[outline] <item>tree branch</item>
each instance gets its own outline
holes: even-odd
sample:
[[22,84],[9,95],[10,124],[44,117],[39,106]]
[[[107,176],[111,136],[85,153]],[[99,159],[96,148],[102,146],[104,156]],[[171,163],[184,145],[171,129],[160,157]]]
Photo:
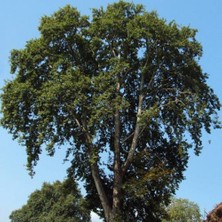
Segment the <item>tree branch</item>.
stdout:
[[[120,155],[120,137],[121,133],[120,130],[121,126],[120,117],[120,112],[118,107],[116,107],[116,109],[114,119],[115,130],[114,139],[114,176],[113,195],[113,212],[114,214],[120,210],[121,200],[120,196],[121,198],[122,180],[121,164]],[[117,96],[119,95],[120,91],[120,82],[117,82],[116,91]]]
[[83,123],[81,124],[76,117],[75,120],[77,124],[82,130],[85,136],[87,145],[88,145],[88,151],[87,151],[89,156],[92,161],[90,164],[92,175],[96,188],[98,194],[103,208],[106,220],[109,221],[110,216],[111,212],[111,205],[109,201],[106,193],[104,189],[102,181],[100,176],[99,169],[97,162],[97,158],[95,161],[93,157],[94,155],[94,147],[93,145],[91,136],[87,129],[87,126],[84,120],[82,121]]
[[140,116],[142,112],[142,105],[144,96],[143,92],[144,86],[144,74],[143,71],[141,75],[140,90],[139,99],[138,103],[137,118],[136,125],[132,141],[130,149],[126,160],[122,168],[122,171],[123,175],[125,174],[131,163],[132,162],[135,151],[137,144],[141,128],[140,125]]

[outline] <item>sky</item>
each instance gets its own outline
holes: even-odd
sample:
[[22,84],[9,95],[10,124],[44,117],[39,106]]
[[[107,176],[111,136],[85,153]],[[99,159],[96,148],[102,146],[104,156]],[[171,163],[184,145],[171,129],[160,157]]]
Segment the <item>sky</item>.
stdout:
[[[155,10],[163,18],[169,21],[175,20],[179,25],[183,25],[198,29],[197,40],[203,45],[203,56],[200,61],[203,71],[209,74],[208,84],[212,87],[222,102],[222,13],[222,0],[160,0],[135,0],[134,3],[139,3],[144,5],[148,11]],[[20,208],[25,204],[30,194],[37,189],[41,188],[43,182],[52,182],[56,180],[62,180],[65,178],[68,165],[63,163],[64,154],[62,150],[58,151],[53,159],[44,154],[42,155],[37,167],[35,168],[36,174],[33,179],[29,176],[25,166],[26,164],[26,157],[25,148],[20,146],[17,141],[13,141],[11,135],[8,134],[6,130],[0,127],[0,142],[1,140],[0,152],[0,222],[9,222],[8,217],[13,210]],[[65,0],[56,0],[50,1],[40,0],[36,1],[32,0],[9,0],[5,1],[1,0],[0,5],[1,10],[0,17],[0,26],[1,30],[0,39],[0,88],[2,88],[6,80],[12,79],[10,72],[9,58],[11,49],[22,49],[27,41],[31,39],[39,36],[38,27],[40,18],[45,15],[50,15],[57,10],[67,4],[77,7],[82,14],[90,15],[91,9],[100,7],[117,1],[105,0],[75,0],[71,1]],[[213,130],[211,134],[203,133],[203,151],[198,158],[191,153],[188,169],[185,173],[186,178],[181,184],[176,196],[179,198],[186,198],[197,203],[200,207],[202,213],[210,211],[217,203],[222,202],[222,167],[221,163],[222,153],[221,145],[222,135],[222,130]],[[93,214],[92,222],[99,222],[98,218]],[[221,120],[222,116],[220,112]]]

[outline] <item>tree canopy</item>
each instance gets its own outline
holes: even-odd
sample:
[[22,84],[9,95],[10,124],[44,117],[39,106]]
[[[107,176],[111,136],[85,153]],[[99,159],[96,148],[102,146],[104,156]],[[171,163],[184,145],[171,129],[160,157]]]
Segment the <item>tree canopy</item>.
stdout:
[[210,133],[211,127],[218,127],[217,112],[220,108],[220,103],[214,92],[207,84],[207,76],[200,67],[199,60],[202,54],[202,47],[195,37],[197,31],[189,27],[179,26],[174,22],[168,22],[161,18],[154,12],[147,12],[142,5],[121,1],[109,5],[105,8],[93,9],[91,18],[81,15],[77,9],[69,5],[62,8],[50,16],[44,16],[39,27],[40,37],[28,41],[24,49],[11,51],[11,72],[15,74],[15,78],[5,84],[1,97],[3,116],[0,123],[27,149],[27,167],[33,174],[33,168],[37,163],[44,147],[52,157],[58,147],[66,149],[66,159],[71,161],[69,174],[85,181],[85,186],[91,206],[109,222],[114,221],[150,221],[159,221],[161,217],[160,205],[168,203],[170,197],[183,179],[183,173],[187,166],[189,156],[188,151],[192,147],[197,155],[201,152],[202,146],[201,138],[203,129]]
[[180,199],[173,198],[169,206],[167,207],[168,219],[165,219],[161,222],[201,222],[201,215],[199,207],[197,204],[187,199],[183,199],[179,198]]
[[12,212],[10,216],[11,222],[28,222],[32,221],[47,222],[90,222],[90,211],[87,207],[87,203],[81,195],[74,180],[70,179],[67,179],[63,182],[57,181],[52,184],[44,183],[41,190],[37,190],[31,194],[26,205],[25,205],[20,209]]

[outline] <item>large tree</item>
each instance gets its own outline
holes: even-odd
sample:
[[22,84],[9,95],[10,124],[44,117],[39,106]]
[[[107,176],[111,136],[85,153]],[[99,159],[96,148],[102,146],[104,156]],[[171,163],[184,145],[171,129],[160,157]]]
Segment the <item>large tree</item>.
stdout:
[[63,182],[57,181],[52,184],[44,183],[41,190],[37,190],[32,193],[29,198],[26,204],[20,209],[13,211],[10,216],[11,222],[65,222],[90,222],[90,211],[87,206],[86,200],[82,197],[76,183],[73,179],[67,179]]
[[198,62],[203,50],[195,37],[197,30],[179,26],[174,22],[169,23],[159,18],[155,12],[149,13],[140,5],[120,1],[117,3],[111,4],[105,9],[101,8],[92,10],[92,17],[83,16],[74,8],[68,5],[50,16],[43,17],[39,27],[40,37],[29,41],[23,50],[13,50],[11,54],[11,72],[16,74],[14,79],[6,83],[1,96],[3,117],[1,123],[26,149],[28,158],[27,166],[31,173],[39,158],[44,147],[52,157],[58,147],[67,148],[66,158],[71,161],[70,174],[84,180],[91,207],[103,216],[107,222],[115,221],[160,221],[161,215],[160,206],[166,204],[183,178],[183,173],[187,166],[189,148],[193,148],[196,154],[200,153],[202,146],[201,138],[203,129],[210,133],[211,125],[218,126],[217,112],[220,108],[219,100],[207,83],[207,74],[203,73]]

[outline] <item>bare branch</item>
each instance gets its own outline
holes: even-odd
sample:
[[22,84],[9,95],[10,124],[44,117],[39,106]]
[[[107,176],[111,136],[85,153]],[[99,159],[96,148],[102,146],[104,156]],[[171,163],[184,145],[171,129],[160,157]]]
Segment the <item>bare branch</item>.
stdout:
[[123,166],[122,170],[123,176],[129,167],[133,159],[133,158],[136,148],[141,128],[140,125],[140,116],[142,112],[142,105],[144,96],[143,92],[144,84],[144,73],[141,74],[140,92],[138,104],[137,117],[137,121],[134,133],[133,138],[129,152],[126,160]]

